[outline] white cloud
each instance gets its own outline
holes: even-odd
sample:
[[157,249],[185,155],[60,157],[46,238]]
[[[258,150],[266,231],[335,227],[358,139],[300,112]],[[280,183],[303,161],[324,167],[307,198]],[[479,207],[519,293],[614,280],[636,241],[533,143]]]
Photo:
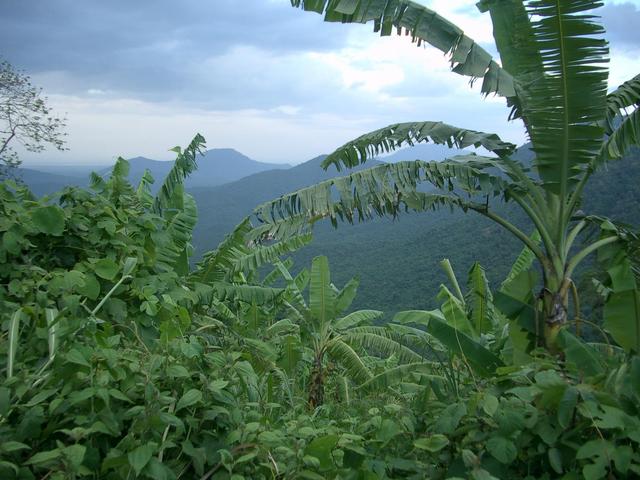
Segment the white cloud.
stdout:
[[175,157],[168,149],[176,145],[186,145],[196,133],[204,134],[208,148],[233,147],[257,160],[287,163],[304,161],[338,146],[366,129],[373,128],[368,118],[348,119],[339,115],[325,114],[297,115],[296,107],[282,106],[274,111],[252,109],[221,111],[190,108],[180,104],[157,104],[131,99],[104,99],[93,97],[52,96],[49,103],[59,111],[68,111],[69,152],[48,151],[37,155],[24,153],[25,166],[46,163],[100,165],[112,163],[119,155],[126,158],[141,156],[163,160]]

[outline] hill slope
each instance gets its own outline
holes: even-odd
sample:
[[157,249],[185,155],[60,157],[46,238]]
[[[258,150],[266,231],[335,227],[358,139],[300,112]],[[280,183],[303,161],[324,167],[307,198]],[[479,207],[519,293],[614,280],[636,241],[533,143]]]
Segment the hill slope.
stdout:
[[[259,162],[252,159],[233,149],[210,149],[198,158],[198,169],[186,181],[187,188],[210,187],[225,184],[259,172],[281,169],[288,169],[291,165]],[[64,167],[46,166],[41,169],[25,168],[18,168],[18,177],[38,196],[54,193],[69,185],[85,187],[89,184],[90,167]],[[173,161],[161,161],[140,157],[136,157],[128,160],[130,164],[130,170],[129,179],[133,185],[137,185],[146,169],[150,170],[155,181],[152,190],[156,191],[172,167]],[[108,176],[113,168],[109,167],[99,167],[95,170],[102,176]]]
[[[186,181],[186,188],[207,187],[225,184],[256,173],[269,170],[290,168],[289,164],[278,164],[258,162],[233,149],[226,148],[208,150],[203,155],[198,157],[198,169]],[[143,157],[136,157],[129,160],[130,164],[130,180],[134,185],[139,182],[145,170],[149,169],[156,182],[156,188],[169,172],[173,165],[173,161],[162,161],[154,160]],[[110,167],[99,172],[102,176],[110,174]]]

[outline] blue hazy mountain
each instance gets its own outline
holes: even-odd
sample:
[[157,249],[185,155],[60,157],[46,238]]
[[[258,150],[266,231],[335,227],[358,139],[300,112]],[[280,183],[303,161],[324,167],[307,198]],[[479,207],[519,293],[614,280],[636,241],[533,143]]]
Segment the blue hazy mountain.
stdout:
[[[252,174],[269,170],[288,169],[291,165],[260,162],[254,160],[233,149],[222,148],[208,150],[198,158],[198,168],[187,180],[186,184],[187,188],[210,187],[232,182]],[[89,183],[89,173],[94,170],[103,177],[108,178],[112,167],[101,166],[92,169],[91,166],[58,167],[52,166],[33,168],[18,168],[18,176],[24,183],[30,187],[33,193],[39,196],[53,193],[68,185],[86,187]],[[161,161],[141,157],[129,158],[130,168],[129,180],[136,186],[147,168],[155,179],[154,192],[159,187],[173,165],[173,161]]]

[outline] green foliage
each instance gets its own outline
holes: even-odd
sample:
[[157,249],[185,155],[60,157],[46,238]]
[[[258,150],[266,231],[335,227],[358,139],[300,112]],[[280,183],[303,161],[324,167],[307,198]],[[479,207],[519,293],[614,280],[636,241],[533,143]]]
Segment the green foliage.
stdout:
[[[393,24],[451,54],[456,72],[484,79],[483,91],[503,94],[534,140],[536,177],[508,156],[512,147],[492,136],[433,123],[398,125],[345,147],[346,163],[363,162],[371,152],[421,140],[484,145],[502,157],[461,156],[441,163],[418,161],[383,165],[292,194],[257,210],[264,224],[254,229],[247,218],[192,270],[190,242],[197,217],[195,201],[184,192],[184,179],[192,171],[203,140],[199,135],[182,151],[155,199],[150,192],[151,176],[146,173],[136,189],[127,182],[128,162],[119,158],[108,181],[92,175],[92,192],[68,188],[55,197],[36,200],[26,188],[5,181],[0,189],[0,478],[107,478],[211,479],[334,478],[358,479],[633,478],[640,476],[639,242],[637,231],[599,217],[577,215],[578,198],[591,171],[605,157],[602,133],[611,122],[611,111],[634,104],[635,80],[605,98],[599,64],[605,54],[600,29],[585,12],[592,3],[502,2],[482,1],[480,7],[491,11],[504,70],[458,29],[422,6],[403,0],[375,2],[318,0],[292,3],[325,13],[327,20],[376,21],[385,34]],[[440,309],[402,311],[388,325],[376,325],[383,312],[371,309],[350,311],[360,282],[352,278],[341,290],[332,283],[327,257],[314,257],[310,269],[292,273],[292,262],[279,257],[310,242],[307,226],[328,215],[333,220],[397,213],[405,207],[421,211],[445,206],[479,211],[514,234],[526,245],[498,290],[492,291],[481,264],[472,263],[465,292],[448,259],[441,262],[450,285],[440,285]],[[603,342],[582,340],[577,290],[571,276],[580,262],[597,249],[603,272],[595,288],[604,303]],[[479,202],[479,196],[514,199],[534,223],[537,231],[530,237]],[[608,131],[619,150],[635,137]],[[519,29],[524,56],[517,55],[509,38]],[[574,291],[574,323],[568,320],[567,295]],[[540,260],[545,288],[539,293],[535,260]],[[585,231],[590,242],[572,251],[571,244]],[[417,190],[427,180],[445,192]],[[546,112],[542,96],[556,106]]]

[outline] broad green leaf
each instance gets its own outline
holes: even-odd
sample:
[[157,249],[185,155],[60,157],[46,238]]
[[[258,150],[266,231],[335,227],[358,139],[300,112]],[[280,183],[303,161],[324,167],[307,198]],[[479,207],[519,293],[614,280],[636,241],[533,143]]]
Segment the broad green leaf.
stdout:
[[90,365],[82,353],[76,349],[72,349],[64,356],[68,362],[76,364],[87,367],[90,367]]
[[77,286],[77,291],[81,294],[92,300],[96,300],[100,294],[100,283],[93,274],[89,273],[84,273],[84,285]]
[[50,464],[59,461],[62,455],[61,449],[55,449],[53,450],[37,452],[24,463],[24,465],[35,465]]
[[450,434],[454,432],[462,419],[467,413],[467,407],[462,403],[458,402],[450,405],[440,412],[434,426],[434,431],[444,434]]
[[327,351],[332,359],[336,361],[345,368],[348,376],[356,382],[363,383],[371,379],[372,375],[369,369],[364,363],[361,357],[354,351],[352,347],[343,341],[338,339],[330,342],[327,347]]
[[64,211],[58,206],[51,205],[49,206],[44,206],[34,209],[31,215],[33,223],[36,228],[39,232],[56,236],[62,235],[65,227],[65,218]]
[[548,451],[548,456],[549,462],[554,471],[559,474],[563,474],[563,466],[561,453],[559,449],[555,448],[550,448]]
[[189,372],[188,371],[184,366],[180,365],[170,365],[167,369],[167,375],[170,377],[181,377],[185,378],[190,376]]
[[334,464],[332,454],[338,443],[340,437],[337,435],[325,435],[313,439],[306,447],[304,452],[305,454],[316,458],[319,462],[319,468],[322,470],[329,470],[333,468]]
[[19,255],[21,251],[21,244],[24,238],[20,235],[12,230],[10,230],[5,232],[2,236],[2,244],[5,249],[10,253],[14,255]]
[[6,441],[0,445],[0,450],[6,453],[9,453],[21,450],[30,450],[31,447],[23,443],[15,441]]
[[394,322],[401,323],[414,323],[425,326],[428,333],[432,335],[453,352],[465,358],[478,373],[488,376],[492,374],[496,368],[504,365],[502,361],[494,354],[465,334],[457,330],[438,317],[432,312],[415,310],[398,313],[394,318]]
[[78,444],[68,446],[63,449],[63,453],[66,459],[77,469],[82,463],[84,459],[87,448],[86,446]]
[[421,438],[414,441],[414,446],[419,449],[426,450],[430,452],[435,453],[441,450],[446,447],[450,443],[448,439],[445,435],[439,434],[434,434],[429,437],[425,438]]
[[487,442],[487,449],[491,455],[503,464],[508,464],[514,461],[517,456],[517,451],[516,447],[511,440],[500,436],[491,436]]
[[202,394],[199,390],[195,389],[190,389],[183,395],[177,403],[176,408],[176,412],[180,411],[181,409],[186,408],[195,404],[202,400]]
[[482,408],[485,413],[492,417],[497,410],[499,406],[499,402],[497,398],[493,395],[489,393],[484,395],[482,402]]
[[558,407],[558,412],[557,416],[559,425],[564,429],[568,428],[573,418],[574,411],[578,401],[579,391],[575,387],[571,386],[565,390]]
[[156,449],[156,444],[152,442],[140,446],[135,449],[127,454],[127,456],[129,463],[134,470],[137,476],[139,475],[144,467],[148,464]]
[[119,270],[119,266],[113,260],[106,258],[97,261],[93,266],[95,273],[100,277],[107,280],[113,280],[117,275]]
[[565,353],[567,362],[573,365],[579,371],[587,375],[593,376],[603,372],[603,359],[599,352],[570,333],[567,329],[562,329],[558,335],[558,344]]
[[636,352],[640,352],[640,293],[637,288],[632,290],[616,291],[610,294],[604,308],[604,325],[606,329],[613,337],[617,343],[627,351],[632,350]]

